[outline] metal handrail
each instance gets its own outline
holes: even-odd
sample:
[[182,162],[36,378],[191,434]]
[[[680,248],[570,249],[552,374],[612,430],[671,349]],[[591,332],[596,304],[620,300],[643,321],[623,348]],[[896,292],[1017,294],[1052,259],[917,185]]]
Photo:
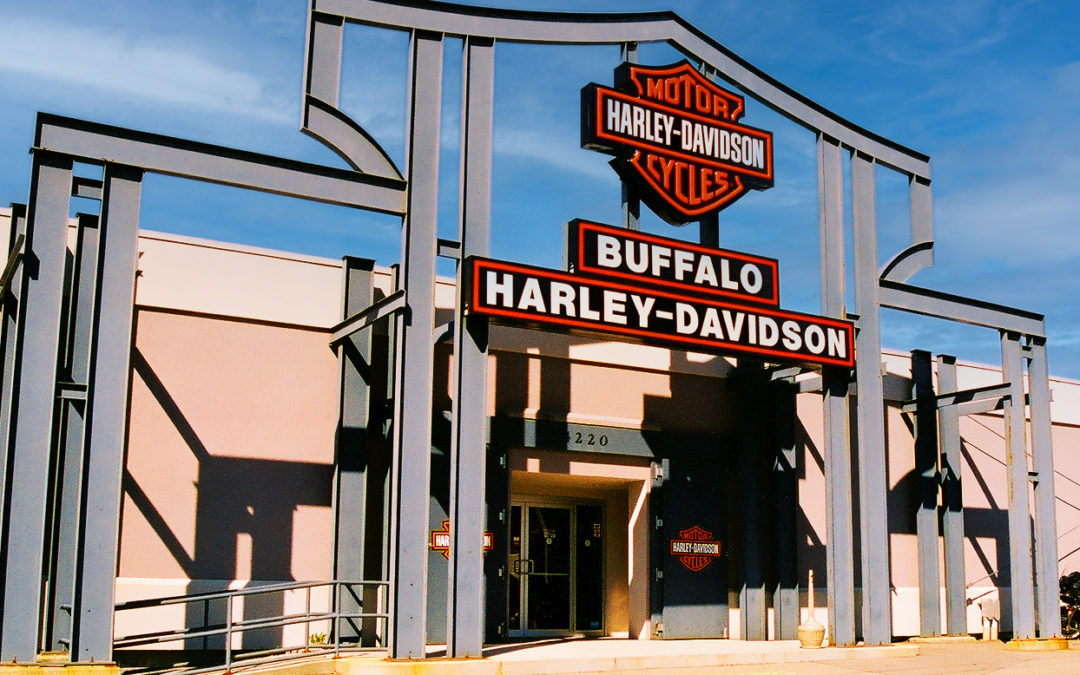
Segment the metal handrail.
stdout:
[[[210,667],[186,669],[188,673],[225,669],[226,673],[239,661],[249,664],[309,657],[312,649],[332,653],[335,657],[342,652],[386,650],[385,639],[389,616],[385,609],[389,582],[381,580],[333,580],[290,582],[226,591],[218,591],[127,601],[114,606],[117,611],[202,603],[202,625],[177,629],[134,634],[114,638],[114,649],[195,639],[202,639],[203,650],[208,650],[208,637],[224,636],[224,664]],[[309,625],[313,622],[330,622],[331,629],[328,642],[311,643],[310,628],[306,629],[304,644],[282,646],[236,655],[233,649],[233,636],[250,631],[300,624]],[[303,611],[277,615],[236,619],[234,615],[234,598],[298,591],[307,590]],[[341,620],[373,620],[381,624],[382,630],[375,630],[375,644],[364,644],[361,628],[355,636],[355,641],[343,642]],[[343,591],[347,591],[364,610],[362,598],[364,587],[377,589],[374,611],[342,611]],[[330,588],[331,610],[312,612],[311,589]],[[225,623],[209,624],[210,601],[225,601]]]

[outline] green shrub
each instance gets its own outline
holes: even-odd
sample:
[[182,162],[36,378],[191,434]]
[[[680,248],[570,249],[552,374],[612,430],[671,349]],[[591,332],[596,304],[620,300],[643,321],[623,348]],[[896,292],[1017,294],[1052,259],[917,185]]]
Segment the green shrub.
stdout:
[[1062,632],[1066,638],[1075,638],[1080,636],[1080,572],[1075,571],[1063,576],[1059,579],[1060,598],[1064,606],[1061,609]]

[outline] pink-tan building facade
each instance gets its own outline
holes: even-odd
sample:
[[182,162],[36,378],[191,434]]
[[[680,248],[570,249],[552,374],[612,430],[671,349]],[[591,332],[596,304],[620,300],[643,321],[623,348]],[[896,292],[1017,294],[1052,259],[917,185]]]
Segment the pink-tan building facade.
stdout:
[[[334,575],[335,436],[339,422],[339,357],[328,345],[330,331],[341,319],[341,261],[144,231],[140,235],[131,395],[116,602],[289,581],[326,580]],[[548,444],[539,432],[505,449],[509,505],[515,515],[502,524],[507,544],[486,555],[499,555],[511,580],[505,630],[508,635],[587,634],[648,638],[658,633],[650,608],[650,579],[657,569],[650,501],[657,464],[634,449],[620,450],[619,438],[667,435],[685,439],[714,438],[720,446],[738,434],[738,417],[746,413],[729,381],[738,375],[731,361],[723,357],[504,326],[491,331],[487,392],[481,392],[494,425],[561,424],[597,435]],[[1002,415],[993,411],[961,418],[966,611],[968,632],[982,631],[981,602],[1008,597],[1007,503]],[[914,444],[911,418],[900,405],[912,398],[909,355],[886,351],[889,531],[893,634],[919,635]],[[819,619],[826,624],[826,532],[823,423],[820,395],[809,390],[796,396],[793,446],[798,484],[793,552],[799,580],[815,571]],[[1068,457],[1080,439],[1080,382],[1052,379],[1060,574],[1080,567],[1080,477]],[[528,569],[530,538],[573,538],[566,580],[570,611],[579,623],[547,629],[543,595],[523,589],[521,579],[541,576]],[[722,549],[713,564],[729,567],[728,637],[740,638],[740,533],[745,512],[734,465],[714,488],[723,495],[728,531],[711,533]],[[174,629],[194,620],[179,608],[158,608],[117,614],[116,635]],[[962,390],[1001,383],[1000,369],[961,362],[957,372]],[[450,350],[437,347],[435,420],[449,407]],[[324,591],[309,599],[300,591],[282,596],[283,610],[330,603]],[[456,292],[451,280],[439,279],[436,298],[439,312],[450,317]],[[428,583],[438,585],[446,564],[433,538]],[[390,270],[375,269],[376,293],[390,294]],[[763,546],[762,565],[775,571],[777,545]],[[415,495],[432,501],[432,531],[439,530],[438,496]],[[281,641],[282,634],[269,631],[244,646]],[[438,619],[428,621],[432,642],[439,642]],[[774,635],[775,609],[767,608],[768,635]],[[760,531],[774,538],[775,524],[763,524]],[[1009,631],[1009,612],[1003,611],[1003,630]],[[806,607],[804,586],[798,604]]]

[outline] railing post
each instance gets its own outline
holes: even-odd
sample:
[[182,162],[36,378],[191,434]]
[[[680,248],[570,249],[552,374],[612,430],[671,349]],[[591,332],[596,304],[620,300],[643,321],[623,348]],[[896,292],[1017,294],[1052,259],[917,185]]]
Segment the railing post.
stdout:
[[226,601],[226,622],[225,645],[225,672],[231,672],[232,658],[232,648],[231,644],[232,638],[233,614],[233,596],[227,596]]
[[[341,619],[341,590],[344,582],[338,581],[333,582],[334,606],[334,615],[333,619],[334,623],[333,627],[334,633],[334,655],[337,659],[340,653],[341,637],[340,631]],[[364,607],[361,607],[362,612]],[[361,587],[361,594],[363,589]]]

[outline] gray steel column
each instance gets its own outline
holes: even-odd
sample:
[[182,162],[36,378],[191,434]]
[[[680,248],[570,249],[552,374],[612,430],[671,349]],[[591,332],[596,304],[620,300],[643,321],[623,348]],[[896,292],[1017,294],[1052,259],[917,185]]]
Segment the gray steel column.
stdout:
[[[829,611],[829,640],[832,645],[847,646],[855,645],[853,516],[851,461],[848,406],[849,372],[845,369],[822,368],[825,448],[824,449],[827,510],[826,532],[827,536],[826,583]],[[821,268],[821,311],[824,316],[846,319],[845,296],[843,194],[840,145],[831,139],[819,135],[818,144],[819,206],[819,229]]]
[[42,580],[47,502],[50,491],[50,472],[61,315],[64,280],[72,162],[70,158],[39,150],[34,155],[33,178],[31,183],[26,245],[17,324],[12,437],[10,449],[9,512],[6,529],[2,634],[0,638],[0,662],[34,662],[41,645]]
[[[635,190],[624,181],[620,181],[622,193],[622,203],[623,223],[626,228],[632,230],[640,230],[640,199]],[[638,63],[638,45],[635,41],[621,44],[621,60],[626,63]]]
[[797,639],[797,628],[800,623],[800,609],[796,519],[798,507],[798,487],[796,429],[796,386],[793,380],[781,380],[772,383],[770,388],[773,408],[774,452],[773,476],[776,531],[776,559],[777,577],[773,595],[776,640],[788,640]]
[[131,355],[133,340],[134,299],[138,254],[138,222],[142,172],[132,167],[108,164],[105,168],[101,218],[98,293],[91,336],[84,447],[87,459],[85,505],[81,538],[81,558],[76,585],[78,591],[72,657],[80,661],[112,661],[114,586],[118,555],[122,476],[125,458]]
[[487,255],[489,250],[494,79],[494,40],[469,36],[464,42],[461,162],[461,220],[459,226],[462,258],[459,262],[457,280],[458,295],[454,331],[454,387],[450,477],[450,550],[448,590],[447,649],[450,657],[482,657],[485,624],[484,615],[485,587],[483,557],[483,533],[485,529],[486,499],[487,410],[486,406],[488,321],[483,317],[466,317],[464,311],[467,268],[465,261],[470,255]]
[[876,228],[874,163],[872,159],[854,152],[851,158],[854,238],[855,294],[856,312],[859,316],[856,341],[857,423],[859,461],[859,502],[862,575],[863,638],[867,645],[889,644],[892,638],[890,599],[889,541],[887,511],[886,458],[879,310],[878,266]]
[[719,215],[715,213],[703,217],[699,222],[699,242],[704,246],[719,247]]
[[[909,179],[909,194],[912,244],[933,243],[933,219],[931,186],[929,180],[912,175]],[[931,246],[917,256],[917,264],[909,268],[905,280],[919,271],[931,267],[934,263],[934,253]]]
[[[366,511],[369,455],[370,388],[373,326],[352,334],[339,345],[340,391],[340,418],[336,444],[334,499],[335,546],[334,551],[334,579],[353,581],[364,579],[364,567],[367,524]],[[347,318],[372,305],[374,296],[373,272],[374,260],[346,257],[342,261],[343,285],[343,318]],[[358,588],[346,588],[342,591],[340,612],[372,611],[370,593],[357,597]],[[341,625],[342,634],[335,637],[339,640],[357,641],[361,632],[361,620],[348,620]]]
[[391,528],[391,607],[390,652],[393,659],[425,658],[428,527],[432,410],[432,380],[434,360],[432,336],[435,325],[435,264],[437,249],[437,206],[443,45],[442,35],[417,30],[411,36],[410,57],[407,152],[407,205],[403,229],[401,285],[406,291],[407,309],[395,318],[395,367]]
[[1023,367],[1019,334],[1002,330],[1001,338],[1003,378],[1010,388],[1010,400],[1004,411],[1008,499],[1008,518],[1011,596],[1012,602],[1013,639],[1025,639],[1035,637],[1032,547],[1028,503],[1028,464],[1025,449],[1025,408]]
[[[310,74],[305,79],[307,86],[307,93],[326,103],[336,107],[338,103],[340,74],[341,69],[344,20],[340,17],[314,11],[309,14],[309,39],[305,65]],[[306,114],[306,107],[302,101],[302,115]]]
[[920,610],[920,636],[941,635],[940,611],[939,539],[938,526],[938,491],[939,487],[938,454],[937,404],[934,393],[931,354],[923,350],[913,350],[911,354],[911,365],[916,410],[914,418],[915,426],[915,470],[919,477],[918,502],[915,515],[918,549],[918,563]]
[[[17,319],[22,282],[24,263],[20,263],[16,268],[11,278],[8,291],[0,300],[3,321],[2,346],[0,385],[0,569],[2,569],[3,552],[8,548],[4,540],[7,486],[7,477],[10,434],[12,427],[12,404],[14,396],[13,383],[15,379],[15,359],[18,331]],[[13,247],[18,237],[26,235],[26,205],[12,203],[11,208],[9,247]],[[0,583],[0,602],[3,598],[3,585]],[[2,622],[0,622],[0,635],[2,635]]]
[[1028,375],[1033,463],[1038,479],[1035,485],[1035,548],[1037,603],[1039,622],[1040,637],[1060,636],[1057,537],[1055,507],[1055,475],[1052,449],[1050,395],[1045,338],[1029,338],[1028,345],[1030,352]]
[[[939,408],[939,452],[942,476],[941,485],[943,510],[942,523],[944,554],[946,609],[946,632],[950,635],[967,635],[966,600],[966,582],[964,562],[964,524],[961,482],[962,459],[959,426],[959,411],[955,404]],[[955,357],[940,354],[937,358],[938,388],[940,395],[958,391]]]
[[98,266],[98,216],[79,214],[74,273],[74,284],[69,313],[66,360],[61,370],[69,381],[68,392],[62,399],[63,456],[59,482],[60,497],[57,528],[54,548],[55,566],[51,575],[50,601],[47,605],[51,623],[46,646],[50,651],[70,650],[74,638],[72,610],[77,603],[76,570],[82,509],[82,491],[86,456],[83,451],[86,386],[88,382],[90,345]]
[[742,640],[766,640],[768,630],[765,573],[763,549],[763,513],[767,506],[763,496],[761,471],[765,450],[763,429],[770,421],[768,417],[763,420],[755,416],[767,407],[767,400],[761,362],[741,359],[738,367],[740,407],[741,411],[738,434],[738,457],[737,461],[741,528],[740,555],[741,588],[739,597]]

